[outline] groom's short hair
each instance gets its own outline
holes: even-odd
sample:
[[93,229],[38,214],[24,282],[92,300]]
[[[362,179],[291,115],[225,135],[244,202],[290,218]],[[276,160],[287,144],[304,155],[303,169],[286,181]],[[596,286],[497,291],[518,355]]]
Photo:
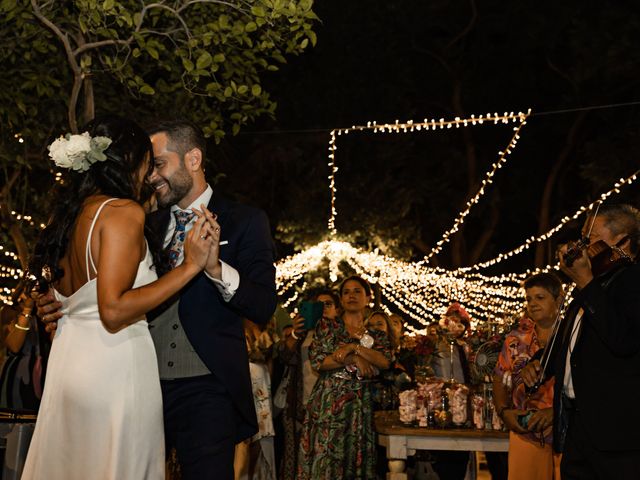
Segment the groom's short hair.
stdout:
[[166,133],[168,140],[168,150],[178,153],[182,160],[185,154],[194,148],[198,148],[202,153],[202,159],[206,158],[206,141],[202,129],[191,121],[184,119],[178,119],[174,120],[164,120],[153,123],[148,129],[149,135],[160,133]]

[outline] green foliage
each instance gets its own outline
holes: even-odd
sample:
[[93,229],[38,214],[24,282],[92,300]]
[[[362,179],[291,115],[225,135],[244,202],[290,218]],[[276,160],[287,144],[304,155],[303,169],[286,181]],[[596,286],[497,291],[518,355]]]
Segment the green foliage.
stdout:
[[[202,125],[206,135],[218,142],[228,133],[237,134],[241,128],[262,115],[273,116],[277,105],[263,85],[264,77],[286,62],[285,56],[298,55],[317,41],[312,29],[317,18],[312,9],[312,0],[219,0],[186,0],[167,2],[141,2],[137,0],[76,0],[70,1],[0,0],[0,43],[0,63],[4,69],[0,81],[0,165],[4,174],[4,185],[18,168],[21,176],[28,172],[29,182],[18,182],[0,200],[11,208],[17,196],[35,198],[33,187],[45,190],[52,180],[45,146],[56,136],[90,119],[93,113],[117,112],[144,121],[157,116],[182,116]],[[45,210],[38,205],[32,205],[28,212]],[[45,178],[45,186],[36,183]]]
[[[103,90],[96,91],[96,106],[113,101],[114,90],[107,85],[116,81],[131,98],[144,101],[145,96],[157,96],[152,102],[171,111],[177,109],[186,112],[196,121],[206,119],[204,130],[218,141],[227,133],[239,131],[241,127],[263,114],[273,115],[276,105],[261,85],[261,76],[285,62],[285,55],[298,54],[317,40],[311,28],[317,19],[310,0],[288,1],[257,0],[250,9],[243,1],[183,1],[142,5],[139,1],[93,0],[78,0],[71,2],[35,2],[40,12],[34,11],[29,0],[2,0],[0,14],[6,19],[0,32],[1,38],[12,47],[2,56],[3,64],[10,69],[10,81],[23,87],[13,102],[2,102],[0,116],[21,133],[26,117],[40,117],[39,101],[43,98],[56,97],[59,104],[55,111],[58,117],[64,117],[65,95],[60,95],[60,87],[66,93],[71,90],[68,57],[70,52],[83,75],[95,81],[103,80]],[[69,39],[68,52],[63,50],[62,35]],[[58,36],[43,21],[48,21],[60,31]]]

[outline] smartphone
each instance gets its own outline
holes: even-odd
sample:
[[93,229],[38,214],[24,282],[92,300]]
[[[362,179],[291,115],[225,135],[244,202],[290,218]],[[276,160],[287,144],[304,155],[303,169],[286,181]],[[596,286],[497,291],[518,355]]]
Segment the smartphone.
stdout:
[[301,316],[305,319],[304,326],[305,330],[314,329],[318,321],[322,316],[324,308],[324,304],[321,302],[316,302],[302,301],[299,306],[298,311]]

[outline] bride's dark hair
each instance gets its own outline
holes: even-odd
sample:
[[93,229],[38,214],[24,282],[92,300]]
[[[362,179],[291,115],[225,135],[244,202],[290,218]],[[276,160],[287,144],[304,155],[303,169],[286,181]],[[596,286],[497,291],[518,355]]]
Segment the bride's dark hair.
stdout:
[[[63,181],[58,183],[52,193],[51,208],[48,225],[42,232],[36,244],[29,269],[36,277],[40,277],[43,267],[48,266],[51,273],[50,283],[60,278],[64,273],[59,267],[60,260],[65,255],[74,225],[86,199],[91,195],[102,194],[106,196],[132,200],[143,203],[151,197],[152,189],[145,181],[140,188],[137,173],[148,157],[149,161],[148,175],[152,172],[153,166],[152,146],[147,133],[133,121],[113,115],[97,118],[79,131],[87,131],[92,137],[101,136],[108,137],[112,142],[104,152],[107,160],[94,162],[87,171],[81,172],[70,170],[63,176]],[[161,247],[157,243],[154,235],[149,235],[145,226],[145,233],[156,265],[160,264]]]

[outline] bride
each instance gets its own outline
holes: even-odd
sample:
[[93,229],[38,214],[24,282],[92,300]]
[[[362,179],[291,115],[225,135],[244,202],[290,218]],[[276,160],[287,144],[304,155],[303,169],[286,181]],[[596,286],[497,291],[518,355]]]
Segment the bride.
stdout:
[[48,149],[57,166],[70,169],[53,200],[50,221],[37,243],[31,271],[40,272],[48,266],[56,296],[63,306],[50,355],[44,392],[22,479],[84,480],[89,479],[135,480],[164,478],[164,443],[161,393],[155,352],[145,317],[146,313],[175,294],[204,268],[211,247],[217,235],[200,211],[193,227],[184,238],[185,261],[159,279],[154,268],[163,264],[161,250],[151,237],[145,239],[144,230],[145,213],[141,205],[150,198],[151,190],[145,182],[153,167],[151,144],[147,134],[137,124],[119,117],[112,116],[93,121],[82,135],[68,135],[53,142]]

